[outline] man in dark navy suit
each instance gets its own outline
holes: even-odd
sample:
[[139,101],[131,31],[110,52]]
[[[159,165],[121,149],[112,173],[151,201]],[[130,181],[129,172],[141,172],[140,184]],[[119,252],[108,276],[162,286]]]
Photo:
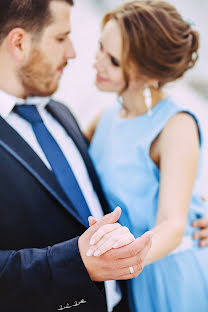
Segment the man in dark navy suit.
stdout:
[[[137,239],[127,246],[110,251],[99,257],[87,256],[90,238],[96,230],[104,224],[117,222],[120,213],[119,209],[103,217],[103,213],[108,213],[108,207],[87,151],[87,145],[73,116],[65,106],[47,98],[56,91],[63,70],[68,60],[76,57],[69,35],[71,30],[70,19],[70,12],[73,0],[1,0],[0,5],[0,178],[0,198],[1,202],[0,217],[0,312],[13,311],[61,311],[67,309],[74,311],[107,311],[106,296],[109,312],[115,307],[116,311],[128,311],[123,303],[119,303],[121,296],[115,281],[107,282],[104,287],[103,281],[133,278],[141,272],[144,258],[151,245],[151,238],[147,235]],[[91,214],[101,220],[88,229],[88,218]]]
[[[70,12],[73,0],[0,0],[0,7],[0,198],[1,202],[0,217],[0,312],[19,311],[51,312],[72,309],[69,311],[107,311],[106,298],[108,303],[108,311],[128,311],[124,301],[119,303],[121,296],[114,281],[109,282],[104,286],[103,282],[110,280],[123,280],[137,276],[142,270],[144,259],[151,245],[151,238],[147,235],[137,239],[132,243],[122,248],[109,251],[100,257],[87,256],[90,238],[98,228],[107,223],[115,223],[119,217],[119,209],[103,217],[103,213],[108,213],[108,207],[87,151],[87,145],[73,116],[65,106],[48,98],[56,91],[63,70],[68,60],[76,56],[69,35],[71,29],[70,20]],[[88,218],[91,214],[101,220],[88,229]]]

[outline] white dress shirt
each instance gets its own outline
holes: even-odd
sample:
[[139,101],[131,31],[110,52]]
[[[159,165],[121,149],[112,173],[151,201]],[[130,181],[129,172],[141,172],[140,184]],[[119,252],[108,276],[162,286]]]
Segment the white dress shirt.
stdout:
[[[46,104],[49,102],[50,98],[46,97],[44,98],[34,97],[30,97],[25,100],[17,98],[0,90],[0,116],[5,119],[7,123],[15,129],[31,147],[50,170],[51,168],[36,138],[31,125],[31,124],[12,111],[16,104],[35,104],[45,125],[57,142],[71,167],[88,205],[93,216],[99,219],[103,216],[103,212],[97,196],[94,190],[85,165],[81,155],[76,146],[65,130],[52,116],[45,108]],[[108,311],[111,312],[113,308],[121,299],[121,293],[117,286],[115,281],[105,282],[106,293],[107,297]]]

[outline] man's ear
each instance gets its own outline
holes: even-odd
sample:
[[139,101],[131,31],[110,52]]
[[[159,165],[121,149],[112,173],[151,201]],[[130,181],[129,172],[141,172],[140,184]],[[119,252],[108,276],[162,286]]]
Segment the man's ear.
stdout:
[[7,40],[8,44],[8,48],[13,58],[18,62],[23,62],[27,57],[29,53],[31,45],[31,37],[24,29],[20,28],[13,28],[8,35]]

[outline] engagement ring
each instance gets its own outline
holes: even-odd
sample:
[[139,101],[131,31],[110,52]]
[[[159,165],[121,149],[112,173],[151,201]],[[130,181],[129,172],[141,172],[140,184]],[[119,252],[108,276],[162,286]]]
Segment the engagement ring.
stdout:
[[130,274],[134,274],[134,270],[132,266],[129,267]]

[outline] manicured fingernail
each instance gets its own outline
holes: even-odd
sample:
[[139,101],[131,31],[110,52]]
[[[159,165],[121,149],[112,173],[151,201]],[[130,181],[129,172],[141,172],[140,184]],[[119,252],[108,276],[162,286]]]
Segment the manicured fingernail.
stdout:
[[94,254],[94,256],[100,256],[101,254],[100,250],[96,250]]
[[151,239],[153,236],[153,232],[149,231],[149,235]]
[[91,239],[90,241],[90,245],[94,245],[95,243],[95,239]]
[[194,239],[198,239],[198,234],[196,233],[194,233],[193,236]]
[[113,213],[116,214],[117,214],[117,208],[121,208],[118,206],[114,209]]
[[91,249],[89,249],[86,255],[87,256],[92,256],[93,252],[93,250]]
[[201,247],[204,247],[205,246],[205,242],[201,241],[200,244]]

